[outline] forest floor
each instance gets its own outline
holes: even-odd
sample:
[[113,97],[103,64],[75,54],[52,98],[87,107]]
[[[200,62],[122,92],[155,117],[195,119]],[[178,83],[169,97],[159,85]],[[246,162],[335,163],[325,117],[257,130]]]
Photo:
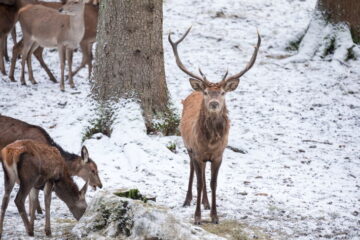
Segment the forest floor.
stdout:
[[[287,45],[307,29],[316,0],[220,0],[166,0],[164,4],[164,38],[166,77],[172,100],[177,111],[181,113],[181,101],[192,91],[187,77],[177,67],[166,35],[173,30],[175,40],[191,25],[193,30],[179,47],[179,52],[186,66],[194,71],[200,66],[211,81],[219,81],[226,70],[232,74],[243,69],[250,58],[256,41],[256,28],[262,36],[262,43],[257,61],[254,66],[241,80],[239,88],[226,96],[231,122],[229,145],[246,151],[246,155],[226,149],[218,180],[217,199],[220,227],[230,223],[230,228],[239,226],[249,239],[255,239],[259,236],[270,239],[299,239],[303,240],[324,239],[360,239],[360,130],[360,59],[340,64],[328,58],[317,58],[301,63],[288,63],[284,57],[295,54],[286,50]],[[189,160],[180,137],[147,136],[139,105],[130,101],[122,101],[117,107],[114,129],[111,138],[99,135],[85,141],[91,156],[97,163],[105,189],[137,188],[144,194],[157,196],[158,203],[169,207],[173,213],[192,223],[195,206],[195,201],[187,208],[181,207],[186,194],[189,169]],[[66,149],[79,154],[84,132],[92,120],[97,118],[98,110],[91,100],[86,68],[75,77],[76,89],[71,89],[66,84],[66,92],[60,92],[59,85],[51,82],[34,59],[34,72],[38,85],[21,86],[19,82],[11,83],[7,77],[0,76],[0,114],[7,115],[45,128],[56,141]],[[70,239],[63,233],[69,231],[75,222],[64,203],[54,197],[51,208],[53,239]],[[5,218],[3,239],[28,239],[14,203],[11,201]],[[58,55],[56,51],[46,51],[44,59],[59,79]],[[43,238],[44,217],[40,215],[36,225],[35,239]],[[80,63],[81,55],[78,51],[75,57],[75,66]],[[169,145],[176,146],[176,154],[167,149]],[[209,219],[209,211],[203,210],[203,219]],[[18,62],[15,78],[19,80],[20,67]],[[88,194],[89,202],[96,192],[92,190]],[[4,193],[1,181],[0,194]]]

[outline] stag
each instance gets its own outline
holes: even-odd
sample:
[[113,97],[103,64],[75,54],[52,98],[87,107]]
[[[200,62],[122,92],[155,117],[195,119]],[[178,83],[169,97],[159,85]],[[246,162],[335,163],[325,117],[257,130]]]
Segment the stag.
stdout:
[[[98,13],[98,7],[88,2],[85,6],[85,32],[83,37],[80,43],[80,47],[83,55],[82,60],[80,65],[72,74],[73,78],[77,74],[79,70],[80,70],[87,65],[89,66],[88,73],[89,79],[92,71],[92,62],[93,58],[92,51],[92,46],[96,39],[96,32]],[[14,75],[16,62],[17,59],[21,54],[23,47],[23,38],[18,43],[14,45],[12,52],[12,56],[9,77],[11,81],[15,81]],[[46,72],[50,80],[57,83],[56,78],[55,78],[43,59],[43,48],[39,46],[33,53],[36,58],[39,62],[41,66]],[[61,3],[57,2],[43,2],[41,1],[37,3],[47,7],[57,9],[61,8],[66,2]]]
[[[44,129],[40,127],[35,125],[31,125],[25,122],[6,116],[0,115],[0,150],[9,144],[17,140],[30,139],[49,145],[58,149],[62,157],[64,158],[68,168],[69,174],[72,176],[78,176],[89,182],[89,185],[96,189],[97,187],[102,188],[102,184],[98,172],[97,165],[89,156],[87,148],[84,146],[81,150],[81,156],[67,152],[61,146],[56,143]],[[35,205],[38,209],[38,213],[42,213],[38,199],[39,190],[34,188],[31,192],[31,196],[36,197]],[[1,154],[0,159],[1,161]]]
[[[40,188],[45,185],[44,191],[45,199],[45,232],[47,236],[51,235],[50,218],[50,213],[51,193],[53,188],[58,197],[65,202],[74,217],[78,220],[82,217],[87,207],[85,196],[88,184],[86,183],[80,192],[68,171],[68,169],[64,160],[57,148],[31,140],[19,140],[8,145],[1,150],[2,160],[2,164],[4,171],[4,176],[5,190],[2,203],[0,219],[0,238],[2,234],[3,223],[11,192],[16,181],[20,186],[15,201],[18,211],[24,223],[27,232],[29,236],[34,236],[34,218],[29,222],[25,207],[25,200],[32,188]],[[34,215],[36,209],[32,207],[30,215]],[[31,204],[34,199],[30,198],[30,206]]]
[[195,92],[191,93],[183,102],[183,110],[180,125],[180,132],[189,155],[190,159],[190,174],[188,188],[184,206],[189,206],[192,199],[192,187],[194,172],[195,171],[197,179],[197,201],[195,213],[195,225],[201,224],[201,198],[205,208],[209,209],[209,204],[207,196],[205,178],[205,169],[207,161],[211,162],[211,180],[210,184],[212,193],[212,200],[210,216],[213,224],[219,223],[219,219],[217,215],[216,200],[217,179],[223,156],[223,152],[227,145],[230,125],[225,99],[225,94],[235,90],[238,86],[241,77],[254,65],[261,42],[261,38],[258,33],[258,41],[253,54],[245,69],[238,73],[228,77],[227,71],[220,82],[214,83],[209,81],[199,68],[200,76],[191,72],[185,67],[180,59],[177,48],[179,43],[183,41],[192,28],[189,28],[183,36],[178,41],[173,42],[169,33],[168,39],[171,45],[178,67],[185,73],[191,77],[189,80],[191,86]]
[[65,91],[64,82],[64,77],[65,57],[68,63],[69,73],[69,82],[71,87],[74,88],[75,86],[72,75],[72,60],[73,50],[78,46],[84,35],[85,29],[84,21],[85,3],[90,0],[70,0],[62,7],[58,11],[38,4],[27,6],[23,8],[19,11],[19,21],[22,29],[24,45],[22,52],[22,60],[21,83],[25,85],[24,73],[25,63],[27,61],[29,73],[29,79],[33,84],[37,84],[33,76],[31,60],[31,55],[39,46],[43,47],[57,47],[59,54],[61,73],[60,90]]

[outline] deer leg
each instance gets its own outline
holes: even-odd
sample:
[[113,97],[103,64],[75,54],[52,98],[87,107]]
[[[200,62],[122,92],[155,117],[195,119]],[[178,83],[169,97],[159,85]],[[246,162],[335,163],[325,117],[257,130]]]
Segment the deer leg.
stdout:
[[6,37],[6,35],[1,35],[0,38],[0,70],[3,75],[6,75],[5,65],[4,62],[4,52]]
[[29,193],[32,187],[32,185],[28,183],[24,183],[25,182],[20,180],[20,186],[19,190],[15,199],[15,203],[18,209],[18,211],[24,223],[26,229],[29,236],[34,236],[34,232],[32,227],[30,224],[25,208],[25,200]]
[[21,55],[22,59],[21,58],[21,63],[22,67],[20,80],[22,85],[26,85],[25,78],[25,63],[28,56],[28,55],[33,43],[29,41],[25,41],[25,38],[24,40],[24,44]]
[[67,47],[66,52],[66,59],[68,63],[69,82],[71,88],[75,88],[75,85],[73,80],[72,71],[72,65],[73,51],[72,49],[68,49]]
[[16,26],[15,24],[13,28],[11,31],[11,35],[13,40],[13,44],[16,45],[17,41]]
[[4,50],[3,48],[4,52],[4,57],[7,62],[9,61],[8,51],[7,47],[8,47],[7,43],[8,35],[7,33],[5,36],[4,46]]
[[10,68],[9,77],[11,81],[15,82],[14,75],[16,63],[17,58],[20,56],[23,49],[23,39],[20,40],[20,41],[13,46],[12,53],[11,64]]
[[51,196],[53,187],[53,183],[49,182],[48,181],[45,185],[44,189],[45,207],[45,230],[46,236],[50,236],[51,234],[50,214]]
[[34,78],[33,74],[32,63],[32,55],[34,51],[38,46],[37,47],[35,43],[34,42],[29,52],[27,59],[27,63],[28,69],[29,79],[32,84],[37,84],[37,83]]
[[190,174],[189,179],[188,188],[185,200],[183,206],[183,207],[187,206],[191,206],[190,205],[192,198],[192,187],[194,174],[194,170],[193,161],[190,155]]
[[89,60],[87,59],[89,58],[88,53],[89,55],[88,50],[88,46],[85,42],[82,42],[81,41],[80,46],[82,53],[82,60],[80,66],[71,74],[74,76],[83,68],[84,68],[86,64]]
[[199,162],[196,158],[193,162],[194,168],[196,174],[197,180],[197,203],[195,213],[195,225],[200,225],[201,223],[201,199],[203,187],[203,172],[202,174],[203,169],[202,162]]
[[56,79],[44,61],[43,56],[43,50],[45,50],[41,47],[38,47],[33,53],[35,57],[36,57],[39,62],[41,66],[46,72],[52,82],[57,83],[57,81]]
[[34,229],[35,214],[36,206],[36,202],[38,194],[38,190],[34,188],[32,188],[29,195],[29,210],[30,220],[30,224]]
[[9,201],[10,197],[10,194],[13,188],[15,183],[15,179],[10,179],[3,165],[5,191],[4,192],[1,208],[0,223],[0,240],[1,238],[3,229],[3,225],[5,213],[8,206]]
[[202,169],[203,177],[202,175],[203,179],[203,186],[204,186],[203,190],[202,203],[204,205],[204,209],[206,209],[206,210],[210,209],[210,206],[207,194],[206,183],[206,173],[205,171],[206,167],[206,163],[204,163],[203,166],[203,171]]
[[61,72],[60,89],[61,91],[65,91],[64,84],[64,74],[65,58],[65,50],[63,46],[59,46],[58,48],[60,63]]
[[220,168],[222,160],[221,158],[220,160],[212,162],[211,167],[211,183],[212,199],[212,203],[210,215],[212,220],[212,223],[218,224],[219,222],[218,215],[217,217],[216,200],[216,194],[217,182],[218,172]]
[[[38,214],[42,214],[42,210],[39,201],[39,190],[35,188],[32,188],[29,195],[29,208],[30,218],[30,222],[34,222],[34,221],[36,218],[35,212],[37,211]],[[32,212],[33,210],[33,214],[32,216]]]

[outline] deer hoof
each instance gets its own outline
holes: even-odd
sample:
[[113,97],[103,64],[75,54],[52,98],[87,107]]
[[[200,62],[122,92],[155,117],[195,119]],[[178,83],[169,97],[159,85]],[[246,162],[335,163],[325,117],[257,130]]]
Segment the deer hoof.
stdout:
[[201,217],[195,217],[195,221],[194,224],[197,225],[201,225]]
[[212,223],[215,224],[219,224],[219,220],[217,216],[213,217],[211,217],[212,219]]
[[28,230],[28,235],[33,237],[34,236],[34,232],[35,231],[31,230],[29,232]]
[[16,82],[15,78],[12,76],[10,77],[9,78],[11,82]]
[[46,229],[45,232],[46,236],[51,236],[52,234],[50,229]]
[[192,202],[187,200],[183,203],[183,207],[185,207],[190,206],[190,202]]

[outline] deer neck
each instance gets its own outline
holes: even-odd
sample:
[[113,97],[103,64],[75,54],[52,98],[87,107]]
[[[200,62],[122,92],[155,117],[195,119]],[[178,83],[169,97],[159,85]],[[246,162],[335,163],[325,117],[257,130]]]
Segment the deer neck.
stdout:
[[[85,4],[81,10],[80,10],[78,14],[74,15],[69,15],[69,35],[74,37],[75,42],[79,43],[82,39],[84,35],[85,31],[85,16],[84,18]],[[76,47],[78,46],[73,46]]]
[[226,104],[223,108],[219,113],[213,113],[208,111],[203,102],[201,108],[197,125],[202,137],[204,138],[205,142],[210,143],[208,144],[213,145],[222,140],[228,133],[229,127],[228,112],[226,106]]
[[81,162],[77,159],[74,160],[66,161],[67,166],[69,175],[72,176],[77,176],[79,172],[81,169]]

